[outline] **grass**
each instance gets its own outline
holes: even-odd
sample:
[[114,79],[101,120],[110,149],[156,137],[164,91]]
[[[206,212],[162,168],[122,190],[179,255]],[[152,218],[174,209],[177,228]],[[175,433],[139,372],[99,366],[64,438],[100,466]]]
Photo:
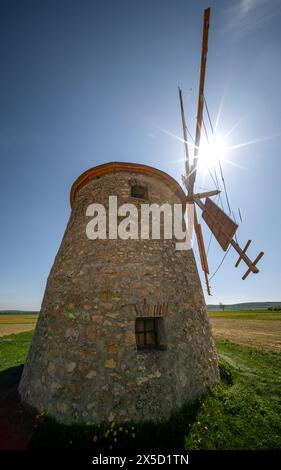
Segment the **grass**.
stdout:
[[0,337],[0,371],[22,364],[25,362],[27,354],[29,348],[33,333],[33,331],[29,331],[21,333],[9,335],[9,336]]
[[242,449],[281,449],[281,398],[280,394],[281,386],[281,354],[238,345],[227,341],[218,340],[216,344],[220,358],[230,365],[233,375],[234,385],[230,387],[220,385],[214,388],[203,400],[199,411],[186,439],[186,449]]
[[240,319],[269,320],[273,320],[273,321],[277,320],[281,321],[281,312],[273,312],[265,310],[257,311],[251,311],[227,310],[223,311],[222,310],[218,311],[209,311],[208,314],[210,318],[225,318]]
[[[79,426],[79,425],[68,426],[57,423],[54,419],[44,414],[39,416],[37,429],[30,443],[30,447],[34,449],[50,448],[91,449],[95,451],[113,449],[163,450],[171,448],[184,449],[281,449],[281,399],[280,395],[281,385],[281,354],[254,348],[242,346],[226,341],[217,340],[216,344],[225,380],[192,406],[185,407],[172,416],[168,422],[160,424],[146,423],[141,425],[134,423],[121,424],[111,423],[100,425]],[[27,332],[0,339],[0,357],[1,371],[24,362],[33,332]]]

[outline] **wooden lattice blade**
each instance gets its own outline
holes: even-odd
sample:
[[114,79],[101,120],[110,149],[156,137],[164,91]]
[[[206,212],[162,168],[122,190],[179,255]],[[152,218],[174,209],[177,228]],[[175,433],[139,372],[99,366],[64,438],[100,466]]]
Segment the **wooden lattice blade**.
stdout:
[[205,222],[224,251],[228,249],[230,242],[234,235],[238,227],[238,225],[218,206],[209,198],[206,199],[203,209],[202,217]]

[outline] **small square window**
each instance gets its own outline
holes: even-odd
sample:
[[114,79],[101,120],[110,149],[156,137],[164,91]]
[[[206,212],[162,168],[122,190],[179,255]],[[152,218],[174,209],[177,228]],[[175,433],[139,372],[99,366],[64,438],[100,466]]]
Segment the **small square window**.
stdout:
[[131,187],[131,197],[137,198],[139,199],[143,199],[147,200],[148,198],[148,192],[146,187],[138,185],[135,185]]
[[137,348],[138,350],[145,349],[166,349],[163,343],[164,334],[163,323],[163,318],[136,318],[135,329]]

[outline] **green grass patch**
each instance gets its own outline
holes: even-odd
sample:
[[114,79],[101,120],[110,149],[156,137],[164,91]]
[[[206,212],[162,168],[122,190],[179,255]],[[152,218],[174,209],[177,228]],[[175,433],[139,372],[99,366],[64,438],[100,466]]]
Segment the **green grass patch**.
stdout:
[[21,333],[17,334],[14,334],[7,336],[0,337],[0,371],[22,364],[25,362],[28,351],[32,337],[34,331],[30,331]]
[[221,384],[213,389],[202,401],[202,405],[190,430],[185,443],[187,449],[281,449],[281,399],[280,395],[281,385],[281,354],[238,345],[227,341],[217,340],[217,347],[219,357],[231,367],[234,384],[230,388]]
[[224,310],[226,311],[219,310],[221,311],[209,311],[208,314],[210,318],[222,318],[243,319],[247,319],[252,320],[250,319],[259,320],[277,320],[281,321],[281,312],[263,311],[232,311]]

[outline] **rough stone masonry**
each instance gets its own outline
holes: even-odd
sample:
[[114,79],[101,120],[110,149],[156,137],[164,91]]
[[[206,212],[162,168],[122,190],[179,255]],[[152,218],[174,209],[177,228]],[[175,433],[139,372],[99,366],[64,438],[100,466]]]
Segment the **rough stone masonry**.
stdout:
[[[64,423],[95,423],[113,420],[119,422],[152,420],[156,421],[168,418],[172,411],[192,402],[218,381],[217,359],[203,294],[192,250],[175,251],[175,239],[165,240],[88,240],[85,230],[87,222],[86,209],[93,202],[107,206],[109,195],[116,195],[120,205],[130,201],[138,205],[144,202],[142,198],[132,196],[132,187],[145,188],[145,203],[183,203],[186,197],[177,182],[165,173],[148,166],[126,163],[109,163],[90,169],[77,179],[71,190],[72,212],[60,247],[49,275],[38,321],[19,388],[22,399],[39,410],[47,412]],[[157,321],[161,319],[161,348],[140,349],[137,344],[136,322],[139,317],[157,317]]]

